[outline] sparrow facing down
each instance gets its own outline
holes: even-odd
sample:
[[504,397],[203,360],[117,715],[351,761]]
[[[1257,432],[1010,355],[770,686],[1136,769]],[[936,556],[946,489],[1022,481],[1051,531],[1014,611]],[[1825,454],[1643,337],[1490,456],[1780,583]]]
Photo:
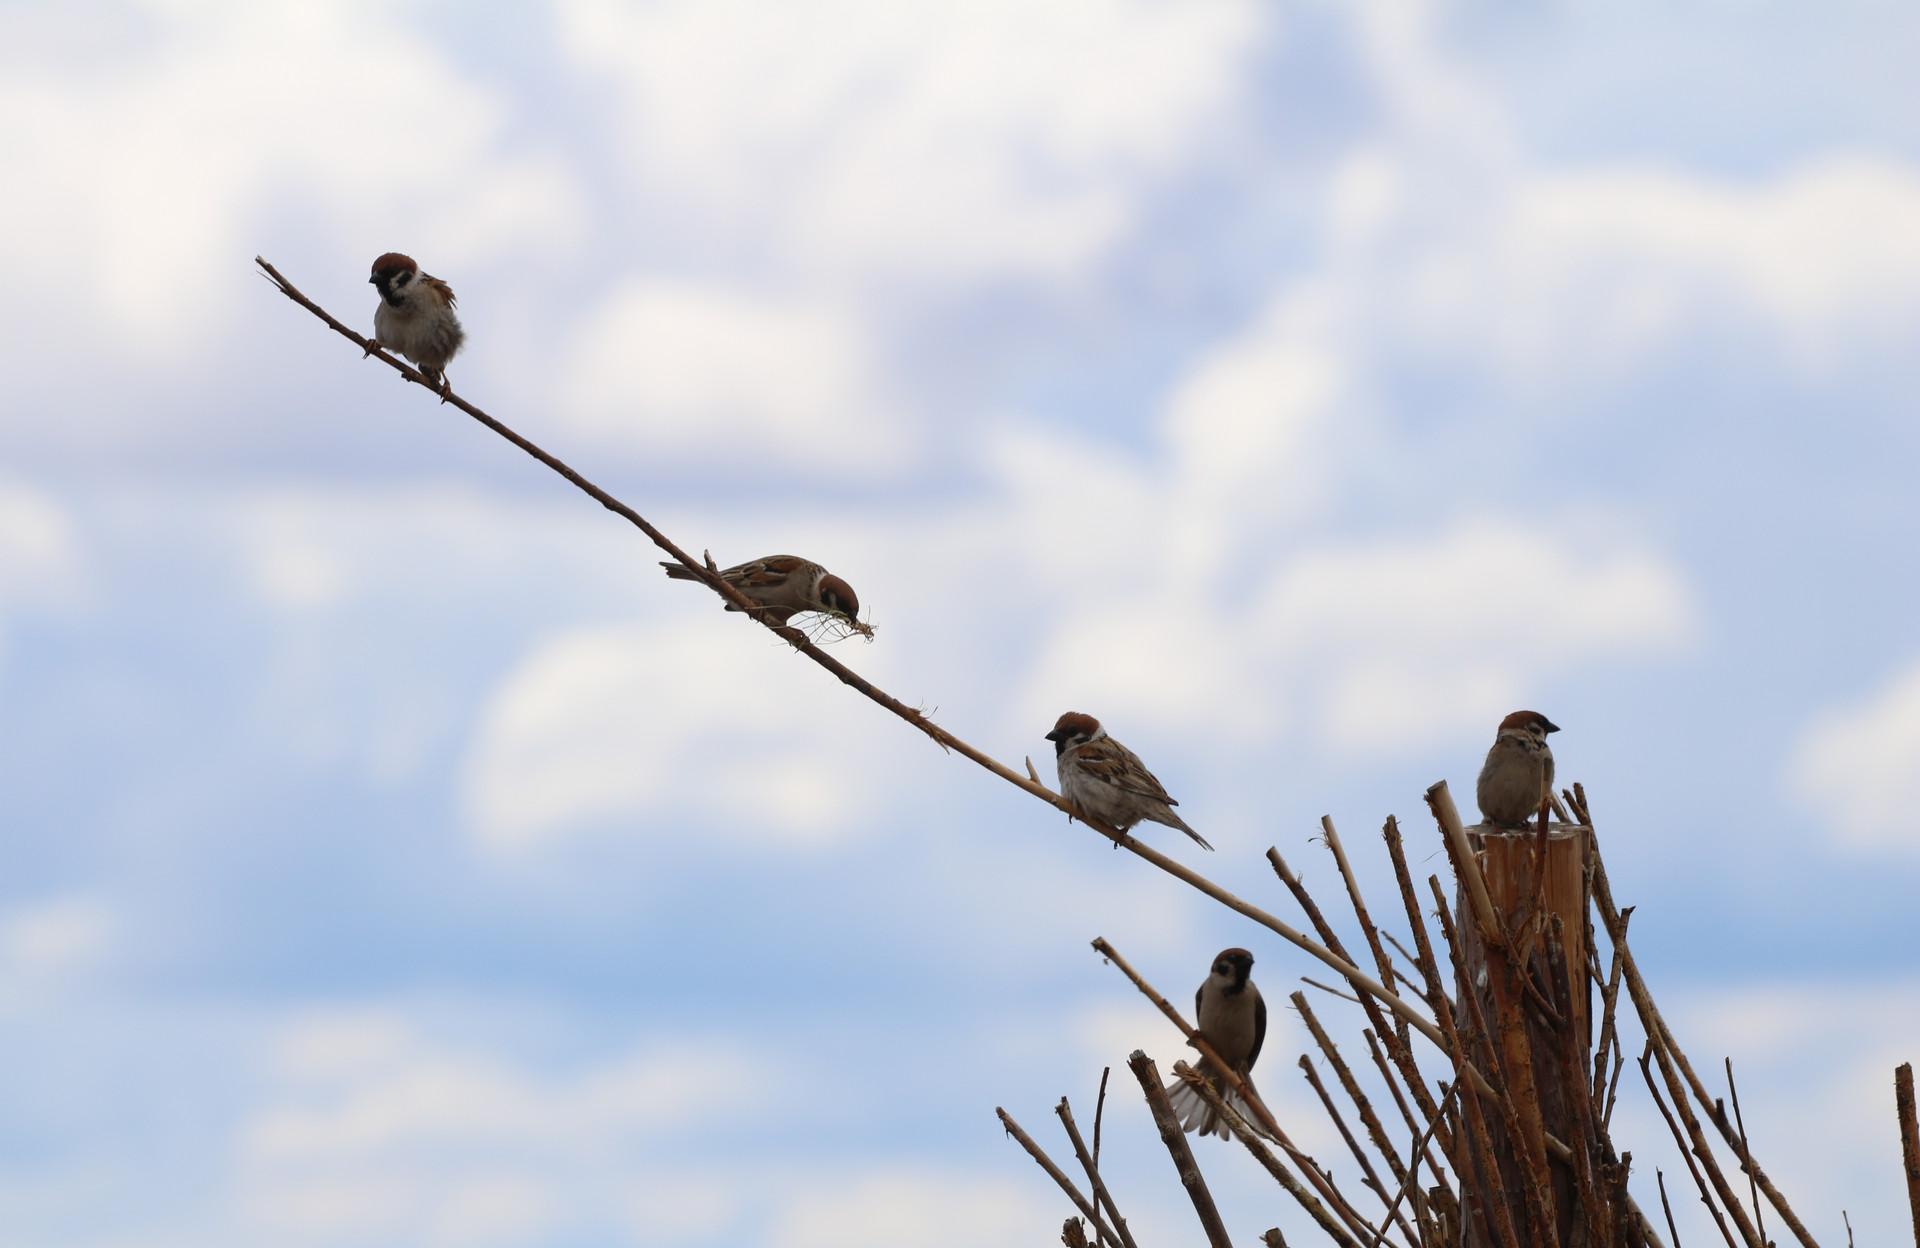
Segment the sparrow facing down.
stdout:
[[[1249,977],[1254,957],[1246,949],[1228,948],[1216,956],[1211,973],[1195,993],[1196,1026],[1224,1063],[1251,1086],[1249,1075],[1263,1045],[1267,1024],[1267,1011],[1260,993]],[[1166,1085],[1174,1111],[1186,1131],[1228,1139],[1232,1137],[1226,1124],[1186,1081],[1176,1078]],[[1239,1093],[1230,1090],[1218,1069],[1205,1057],[1194,1067],[1259,1136],[1271,1138]]]
[[[721,570],[721,579],[764,608],[764,616],[783,625],[795,614],[814,612],[840,618],[861,631],[868,631],[857,619],[861,604],[849,583],[814,563],[793,555],[774,555]],[[698,575],[677,562],[661,561],[669,579],[698,580]],[[729,602],[725,610],[738,611],[739,607]]]
[[455,312],[455,296],[443,280],[422,273],[414,260],[401,253],[385,253],[374,261],[370,280],[382,296],[374,318],[375,335],[368,347],[368,353],[377,348],[392,349],[407,358],[438,388],[444,401],[451,391],[444,374],[446,365],[464,343],[464,331]]
[[1538,712],[1523,710],[1511,713],[1502,720],[1477,782],[1477,801],[1484,819],[1495,825],[1522,826],[1535,817],[1551,795],[1554,778],[1554,760],[1546,738],[1559,728]]
[[1182,830],[1206,850],[1214,848],[1171,809],[1178,804],[1134,753],[1108,735],[1094,717],[1077,711],[1061,715],[1046,739],[1054,742],[1062,795],[1087,816],[1124,833],[1145,820]]

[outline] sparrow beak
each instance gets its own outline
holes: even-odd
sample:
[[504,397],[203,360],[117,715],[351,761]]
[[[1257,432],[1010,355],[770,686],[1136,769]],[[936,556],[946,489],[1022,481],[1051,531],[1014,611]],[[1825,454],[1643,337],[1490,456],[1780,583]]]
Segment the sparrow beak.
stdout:
[[1045,734],[1045,739],[1055,742],[1062,740],[1064,734],[1059,729]]
[[1560,730],[1558,726],[1548,721],[1543,721],[1544,732],[1553,733]]

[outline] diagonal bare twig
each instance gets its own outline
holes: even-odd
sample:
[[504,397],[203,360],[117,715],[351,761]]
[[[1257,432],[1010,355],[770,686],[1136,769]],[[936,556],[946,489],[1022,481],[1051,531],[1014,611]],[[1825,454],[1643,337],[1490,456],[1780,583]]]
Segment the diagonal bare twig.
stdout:
[[[1132,837],[1085,815],[1034,778],[1019,773],[936,724],[927,715],[878,688],[814,644],[798,630],[766,620],[753,603],[692,558],[646,519],[537,445],[455,393],[444,399],[558,474],[594,500],[640,529],[652,542],[751,619],[768,628],[849,687],[900,718],[950,752],[957,753],[1004,780],[1083,823],[1107,839],[1266,928],[1332,968],[1360,990],[1375,997],[1438,1046],[1445,1046],[1437,1025],[1357,967],[1269,913],[1245,901],[1196,872]],[[262,257],[254,261],[283,295],[313,314],[334,331],[366,351],[370,343],[302,293]],[[371,355],[409,380],[427,385],[419,372],[382,352]]]

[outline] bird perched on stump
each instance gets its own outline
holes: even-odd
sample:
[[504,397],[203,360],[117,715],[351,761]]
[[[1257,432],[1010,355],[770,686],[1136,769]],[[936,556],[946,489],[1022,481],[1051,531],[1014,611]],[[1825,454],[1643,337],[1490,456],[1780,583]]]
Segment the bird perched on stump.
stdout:
[[1131,750],[1107,735],[1097,719],[1084,713],[1070,712],[1061,715],[1045,738],[1055,743],[1058,773],[1062,794],[1082,813],[1124,834],[1141,821],[1150,821],[1181,830],[1208,851],[1214,848],[1171,809],[1178,804]]
[[450,393],[450,384],[445,377],[445,366],[464,344],[464,331],[456,314],[454,293],[446,282],[421,272],[415,260],[401,253],[384,253],[373,262],[371,281],[382,297],[374,318],[375,334],[367,348],[367,355],[379,347],[394,350],[415,364],[445,400]]
[[1477,800],[1484,819],[1490,824],[1520,827],[1537,816],[1552,794],[1555,771],[1553,756],[1546,736],[1560,729],[1539,712],[1523,710],[1511,713],[1502,720],[1477,782]]
[[[785,624],[795,614],[819,613],[840,618],[862,631],[869,631],[857,621],[861,603],[849,583],[817,564],[793,555],[773,555],[719,571],[720,578],[764,609],[761,613],[775,623]],[[702,579],[694,572],[678,562],[660,562],[670,579],[693,580]],[[725,610],[740,611],[736,604],[728,603]]]
[[[1254,956],[1243,948],[1229,948],[1216,955],[1210,974],[1195,993],[1196,1027],[1222,1061],[1251,1086],[1249,1074],[1263,1046],[1268,1017],[1262,995],[1249,978]],[[1177,1077],[1166,1086],[1172,1106],[1186,1131],[1231,1138],[1229,1127],[1191,1085]],[[1203,1057],[1195,1071],[1261,1136],[1271,1138],[1242,1097],[1230,1088],[1211,1060]]]

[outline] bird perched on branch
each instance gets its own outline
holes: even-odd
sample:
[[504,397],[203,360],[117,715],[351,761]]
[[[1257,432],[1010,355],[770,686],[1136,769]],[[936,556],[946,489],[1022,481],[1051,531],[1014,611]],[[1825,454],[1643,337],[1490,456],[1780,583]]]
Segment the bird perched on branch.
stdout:
[[1523,710],[1511,713],[1502,720],[1477,782],[1477,800],[1485,821],[1502,826],[1520,826],[1537,816],[1551,796],[1555,772],[1553,756],[1546,736],[1560,729],[1538,712]]
[[445,366],[462,347],[465,333],[455,312],[455,295],[446,282],[421,272],[415,260],[401,253],[384,253],[373,262],[371,281],[382,297],[374,318],[375,334],[366,351],[369,355],[376,347],[394,350],[415,364],[446,400],[451,386],[445,377]]
[[[1263,1046],[1268,1017],[1262,995],[1249,978],[1254,956],[1243,948],[1229,948],[1216,955],[1210,975],[1195,992],[1196,1028],[1223,1061],[1251,1087],[1250,1072]],[[1191,1085],[1178,1077],[1167,1085],[1170,1101],[1185,1130],[1231,1139],[1229,1128]],[[1194,1069],[1261,1137],[1272,1138],[1240,1095],[1230,1089],[1218,1069],[1204,1056]]]
[[[817,564],[793,555],[773,555],[719,571],[720,578],[764,609],[761,613],[774,622],[784,624],[795,614],[819,613],[839,618],[863,632],[867,630],[856,620],[861,606],[850,584]],[[698,580],[702,578],[678,562],[661,561],[669,579]],[[736,611],[740,608],[729,602],[725,610]]]
[[1171,809],[1178,804],[1131,750],[1107,735],[1097,719],[1081,712],[1066,712],[1046,736],[1055,746],[1061,792],[1082,814],[1124,833],[1142,821],[1151,821],[1183,831],[1206,850],[1214,848]]

